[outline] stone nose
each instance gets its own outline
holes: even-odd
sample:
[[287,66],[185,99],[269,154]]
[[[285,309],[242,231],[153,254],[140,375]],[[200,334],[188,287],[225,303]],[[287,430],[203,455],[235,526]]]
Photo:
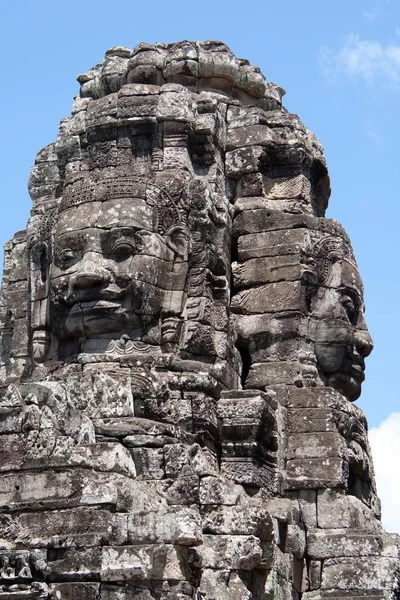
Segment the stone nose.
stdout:
[[87,252],[80,263],[79,263],[77,271],[71,276],[70,283],[70,287],[73,289],[89,288],[111,282],[111,273],[106,269],[102,263],[102,256],[95,252]]
[[367,329],[363,330],[356,330],[354,334],[354,341],[355,347],[359,354],[364,358],[365,358],[371,354],[373,347],[373,341]]

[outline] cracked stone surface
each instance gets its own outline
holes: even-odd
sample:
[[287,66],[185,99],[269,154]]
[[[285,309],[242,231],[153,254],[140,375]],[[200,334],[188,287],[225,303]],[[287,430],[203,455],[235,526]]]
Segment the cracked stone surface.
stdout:
[[236,57],[223,42],[186,42],[111,48],[97,66],[77,78],[81,87],[69,117],[61,121],[57,141],[39,151],[28,182],[33,204],[27,227],[6,244],[0,307],[0,600],[340,600],[394,600],[400,597],[399,537],[383,532],[365,418],[357,404],[372,343],[363,315],[363,288],[350,241],[338,222],[324,217],[331,189],[323,150],[315,136],[282,105],[283,88],[266,81],[259,69]]

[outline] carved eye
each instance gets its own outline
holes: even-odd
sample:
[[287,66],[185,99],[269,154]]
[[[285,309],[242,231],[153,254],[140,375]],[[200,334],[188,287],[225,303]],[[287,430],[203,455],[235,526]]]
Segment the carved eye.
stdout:
[[77,258],[77,252],[69,248],[68,248],[61,250],[57,255],[57,263],[58,261],[60,268],[64,268],[68,267],[70,263],[74,262]]
[[342,293],[341,301],[349,320],[351,324],[355,325],[358,319],[359,313],[359,302],[357,298],[348,292]]
[[135,254],[136,250],[134,243],[128,240],[118,240],[114,245],[111,252],[113,256],[117,258],[122,260],[127,258]]

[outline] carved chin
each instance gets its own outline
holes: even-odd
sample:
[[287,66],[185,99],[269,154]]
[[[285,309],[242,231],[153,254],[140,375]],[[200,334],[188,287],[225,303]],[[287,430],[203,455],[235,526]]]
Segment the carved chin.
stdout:
[[358,399],[361,393],[361,385],[364,378],[364,374],[362,373],[356,375],[355,373],[349,374],[342,372],[337,372],[339,373],[332,374],[327,377],[327,385],[336,389],[346,397],[350,401],[354,401]]
[[113,305],[110,303],[104,303],[104,306],[99,304],[95,306],[80,308],[75,307],[63,318],[58,318],[53,325],[53,329],[56,335],[59,339],[70,340],[74,339],[79,340],[85,339],[93,336],[98,337],[103,335],[109,337],[114,334],[117,336],[127,331],[140,329],[141,324],[140,319],[134,312],[128,311],[119,305]]
[[336,389],[345,396],[348,400],[353,401],[357,400],[361,393],[361,385],[364,380],[364,361],[360,358],[348,357],[351,351],[347,345],[340,343],[331,342],[329,343],[316,343],[315,347],[319,370],[324,374],[326,385]]

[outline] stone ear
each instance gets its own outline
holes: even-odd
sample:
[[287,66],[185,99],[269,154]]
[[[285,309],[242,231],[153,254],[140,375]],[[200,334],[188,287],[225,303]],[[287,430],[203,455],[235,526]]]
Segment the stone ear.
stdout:
[[307,310],[310,314],[312,307],[312,301],[314,297],[318,291],[318,278],[316,272],[309,268],[303,272],[301,278],[301,283],[305,290],[305,298]]
[[174,263],[180,263],[187,262],[189,254],[190,246],[190,232],[185,226],[181,225],[175,225],[170,227],[166,233],[166,239],[168,247],[173,251],[174,255]]

